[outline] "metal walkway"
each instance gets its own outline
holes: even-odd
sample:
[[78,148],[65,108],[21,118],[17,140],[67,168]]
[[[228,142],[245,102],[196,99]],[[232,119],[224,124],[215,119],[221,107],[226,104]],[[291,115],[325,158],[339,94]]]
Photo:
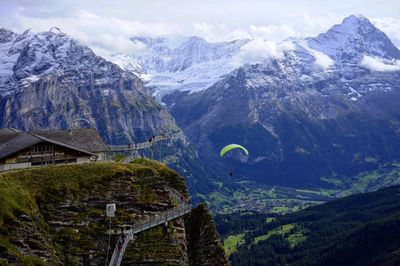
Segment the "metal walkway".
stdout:
[[[172,220],[183,216],[191,212],[191,205],[184,201],[183,197],[179,192],[174,189],[167,187],[170,195],[174,200],[178,202],[179,206],[170,209],[162,212],[157,213],[151,217],[150,217],[132,225],[131,229],[122,231],[125,235],[124,240],[120,236],[114,249],[110,262],[109,266],[120,266],[124,253],[129,242],[135,239],[135,235],[141,232],[154,227]],[[118,243],[122,243],[119,249]]]
[[160,141],[166,140],[168,139],[167,135],[163,134],[159,135],[158,135],[151,138],[146,142],[135,144],[135,143],[127,145],[108,145],[108,148],[110,148],[106,151],[113,152],[132,151],[149,148],[150,147],[154,145],[156,143]]

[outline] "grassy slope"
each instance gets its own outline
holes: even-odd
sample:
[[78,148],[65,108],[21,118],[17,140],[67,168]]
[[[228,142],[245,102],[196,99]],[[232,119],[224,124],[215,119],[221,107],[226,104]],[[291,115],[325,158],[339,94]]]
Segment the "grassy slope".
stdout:
[[266,240],[267,239],[274,235],[282,234],[286,234],[290,232],[290,231],[294,226],[294,224],[286,224],[268,231],[268,233],[260,236],[255,237],[253,243],[257,243],[260,241]]
[[231,235],[224,240],[224,249],[227,256],[237,251],[237,246],[244,243],[244,233],[236,235]]

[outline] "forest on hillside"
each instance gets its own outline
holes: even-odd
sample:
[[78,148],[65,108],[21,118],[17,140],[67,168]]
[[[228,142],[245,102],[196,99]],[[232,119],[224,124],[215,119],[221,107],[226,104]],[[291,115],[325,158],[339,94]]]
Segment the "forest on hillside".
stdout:
[[394,186],[374,192],[354,195],[320,205],[308,208],[302,211],[285,215],[272,217],[265,214],[253,213],[237,213],[217,216],[216,221],[218,230],[224,240],[237,238],[235,245],[226,247],[226,251],[233,248],[235,252],[230,252],[230,261],[233,266],[285,265],[400,265],[400,200],[400,186]]

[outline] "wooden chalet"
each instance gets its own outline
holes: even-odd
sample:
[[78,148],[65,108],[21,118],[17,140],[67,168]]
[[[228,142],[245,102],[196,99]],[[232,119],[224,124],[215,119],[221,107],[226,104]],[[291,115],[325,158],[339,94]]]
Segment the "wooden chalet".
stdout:
[[0,129],[0,171],[20,168],[24,168],[54,164],[81,163],[94,161],[102,159],[104,153],[108,147],[95,129],[83,129],[55,130],[28,132],[24,132],[8,128]]

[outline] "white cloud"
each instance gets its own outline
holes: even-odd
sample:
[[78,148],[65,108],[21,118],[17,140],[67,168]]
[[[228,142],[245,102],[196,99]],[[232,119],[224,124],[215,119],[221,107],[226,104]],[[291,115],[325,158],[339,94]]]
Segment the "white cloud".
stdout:
[[276,43],[272,41],[258,38],[251,41],[242,47],[240,52],[234,57],[233,61],[235,65],[239,66],[247,63],[254,64],[263,62],[267,59],[272,58],[279,59],[283,57],[285,51],[291,50],[295,47],[291,42],[287,41],[282,43]]
[[271,24],[273,25],[264,26],[260,26],[250,25],[249,28],[250,35],[256,38],[261,38],[278,41],[278,40],[282,40],[282,38],[294,37],[297,36],[295,29],[291,26],[285,24],[281,25],[277,25]]
[[78,18],[83,19],[100,19],[100,17],[94,14],[84,10],[79,10],[78,13]]
[[224,41],[238,39],[260,39],[271,40],[275,42],[279,42],[290,37],[295,37],[299,38],[313,36],[326,31],[335,24],[340,22],[344,18],[330,16],[320,17],[311,17],[306,13],[302,15],[292,16],[288,16],[283,23],[270,23],[266,25],[246,24],[248,25],[229,24],[205,22],[197,22],[193,24],[193,28],[189,27],[184,29],[184,31],[204,38],[209,41]]
[[[195,21],[200,17],[188,18],[184,16],[186,21],[179,21],[168,19],[170,15],[165,15],[166,19],[151,16],[146,21],[138,14],[127,16],[122,16],[116,11],[111,9],[110,14],[105,16],[100,6],[86,10],[85,4],[72,6],[68,3],[64,3],[66,8],[62,14],[63,8],[45,5],[36,7],[19,7],[14,10],[16,15],[2,24],[14,30],[21,32],[30,27],[35,31],[45,31],[54,26],[58,27],[63,31],[75,38],[79,39],[93,48],[101,48],[110,50],[115,47],[117,53],[136,48],[128,45],[117,45],[122,38],[129,37],[133,35],[151,36],[174,35],[184,35],[188,36],[195,35],[204,38],[208,41],[227,41],[237,39],[266,39],[278,42],[290,37],[303,37],[319,33],[338,20],[331,18],[311,17],[307,14],[299,16],[288,16],[283,23],[278,21],[273,21],[266,24],[244,23],[237,24],[226,21],[212,21],[209,16],[204,16],[204,21]],[[114,36],[116,40],[114,43],[116,47],[110,45],[108,35]],[[144,8],[144,2],[139,5]],[[0,22],[3,20],[0,15]],[[203,9],[201,12],[206,13]]]
[[208,41],[215,41],[213,42],[222,41],[240,39],[249,39],[253,36],[247,31],[241,27],[236,25],[230,25],[219,23],[196,22],[192,25],[193,29],[185,29],[185,34],[189,33],[191,35],[196,35],[204,38]]
[[373,71],[379,71],[383,72],[392,71],[399,71],[400,69],[400,60],[391,60],[389,61],[382,58],[374,57],[372,57],[364,55],[364,56],[360,63],[361,66]]
[[179,33],[181,29],[176,25],[170,25],[163,23],[142,23],[137,21],[123,20],[115,18],[107,18],[101,17],[84,10],[79,10],[71,16],[66,18],[56,17],[45,18],[37,17],[27,17],[22,15],[18,15],[18,19],[21,24],[21,31],[27,28],[31,28],[37,32],[49,30],[52,26],[56,26],[72,37],[91,47],[97,53],[102,56],[107,58],[113,53],[125,53],[129,54],[144,48],[143,43],[133,42],[128,39],[134,35],[155,36]]
[[323,69],[327,69],[329,67],[334,64],[334,62],[330,57],[323,53],[315,50],[313,51],[313,55],[315,58],[315,64],[316,64],[323,68]]
[[78,39],[98,51],[106,53],[134,51],[142,48],[131,44],[126,40],[133,35],[152,36],[169,35],[195,35],[204,38],[209,41],[224,41],[236,39],[261,39],[279,42],[290,37],[301,37],[313,36],[326,31],[333,25],[341,22],[343,18],[351,14],[360,13],[373,18],[373,22],[393,39],[394,43],[400,47],[400,21],[398,17],[399,1],[391,0],[384,5],[377,4],[375,0],[368,1],[364,0],[333,1],[305,0],[266,1],[254,0],[243,1],[235,0],[204,1],[186,0],[154,0],[150,1],[146,0],[92,0],[80,1],[60,0],[56,1],[40,0],[31,1],[21,0],[1,0],[0,5],[0,24],[5,27],[20,32],[30,27],[35,31],[44,31],[56,26],[74,38]]
[[309,47],[305,41],[303,42],[301,42],[301,44],[315,59],[314,63],[324,69],[326,69],[333,65],[334,63],[334,59],[333,61],[330,57],[323,53],[319,51],[313,49]]
[[111,51],[128,54],[134,51],[138,51],[144,49],[145,47],[144,43],[138,42],[134,42],[130,41],[128,36],[120,35],[114,36],[116,35],[111,35],[110,33],[106,33],[98,36],[96,40],[103,48],[108,50]]

